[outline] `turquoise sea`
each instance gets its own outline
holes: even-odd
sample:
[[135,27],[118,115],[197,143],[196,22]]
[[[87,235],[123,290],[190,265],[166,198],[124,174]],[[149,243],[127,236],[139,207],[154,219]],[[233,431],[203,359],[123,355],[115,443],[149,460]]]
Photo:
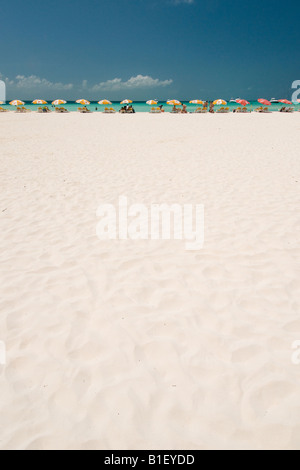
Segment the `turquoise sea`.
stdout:
[[[88,107],[91,111],[96,112],[103,112],[105,107],[113,107],[116,111],[120,110],[122,106],[119,102],[115,102],[110,106],[104,106],[100,105],[96,102],[92,102]],[[134,102],[133,106],[136,112],[149,112],[152,106],[147,105],[145,102]],[[70,111],[77,111],[78,107],[82,106],[74,102],[68,102],[64,107]],[[182,101],[182,103],[187,105],[187,111],[192,112],[196,110],[198,106],[189,104],[189,101]],[[246,107],[250,110],[254,109],[261,106],[257,101],[253,101]],[[279,111],[280,108],[286,105],[278,104],[273,104],[269,107],[270,111]],[[34,105],[30,102],[25,102],[25,106],[27,109],[36,110],[40,106]],[[172,106],[167,105],[166,102],[159,102],[157,106],[162,105],[164,106],[165,112],[172,111]],[[235,103],[227,103],[231,111],[236,108],[240,106]],[[16,108],[7,104],[2,106],[3,108],[11,110]],[[293,105],[294,109],[300,110],[300,104]],[[49,102],[48,106],[50,109],[54,109],[51,104],[51,102]],[[217,109],[222,106],[216,106],[215,109]]]

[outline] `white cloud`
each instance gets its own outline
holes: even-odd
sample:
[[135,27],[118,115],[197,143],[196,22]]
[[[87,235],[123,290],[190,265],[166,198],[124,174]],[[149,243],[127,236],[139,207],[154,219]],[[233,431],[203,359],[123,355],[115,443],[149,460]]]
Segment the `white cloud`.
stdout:
[[55,90],[70,90],[73,88],[73,84],[65,84],[58,82],[52,82],[44,78],[40,78],[34,75],[29,76],[27,77],[23,75],[18,75],[15,82],[13,82],[17,89],[32,89]]
[[170,85],[174,82],[172,79],[161,81],[163,80],[155,79],[149,76],[137,75],[136,77],[132,77],[128,80],[124,81],[120,78],[116,78],[108,81],[97,84],[92,87],[92,91],[101,91],[99,90],[108,91],[116,91],[128,89],[149,88],[165,87]]
[[181,4],[194,4],[195,2],[195,0],[173,0],[173,2],[172,3],[176,5]]
[[75,84],[69,83],[55,82],[33,75],[28,76],[22,75],[18,75],[12,80],[0,73],[0,79],[6,83],[7,93],[11,96],[17,95],[23,99],[32,99],[36,96],[50,97],[51,98],[60,93],[64,94],[64,99],[74,99],[75,95],[83,93],[96,95],[99,91],[116,92],[124,90],[141,91],[148,89],[161,88],[169,86],[173,83],[173,79],[164,80],[156,79],[149,76],[139,75],[132,77],[127,81],[120,78],[117,78],[96,84],[89,84],[87,80],[83,80],[81,83]]

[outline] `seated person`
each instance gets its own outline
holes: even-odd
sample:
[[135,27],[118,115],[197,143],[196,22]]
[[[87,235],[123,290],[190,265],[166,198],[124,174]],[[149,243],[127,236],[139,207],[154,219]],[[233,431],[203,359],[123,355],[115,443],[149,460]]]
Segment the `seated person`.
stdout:
[[187,114],[187,109],[186,111],[187,107],[186,105],[183,105],[183,109],[181,111],[182,114]]

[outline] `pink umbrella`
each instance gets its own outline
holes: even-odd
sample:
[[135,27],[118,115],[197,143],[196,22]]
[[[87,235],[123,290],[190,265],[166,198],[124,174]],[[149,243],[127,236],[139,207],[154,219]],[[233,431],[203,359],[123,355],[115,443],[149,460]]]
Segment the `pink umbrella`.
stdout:
[[278,101],[281,103],[290,105],[294,104],[292,102],[285,99],[281,100]]
[[237,99],[236,102],[237,103],[245,107],[246,106],[250,104],[248,101],[240,99]]
[[258,102],[263,105],[270,106],[271,106],[271,102],[267,101],[269,100],[263,99],[258,99]]

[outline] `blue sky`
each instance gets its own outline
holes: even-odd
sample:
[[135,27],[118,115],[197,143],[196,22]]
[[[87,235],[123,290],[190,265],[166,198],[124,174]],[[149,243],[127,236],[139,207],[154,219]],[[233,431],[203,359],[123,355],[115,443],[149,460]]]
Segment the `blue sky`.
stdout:
[[252,100],[261,97],[291,98],[291,83],[300,78],[299,58],[300,42],[299,24],[300,2],[292,0],[172,0],[26,0],[1,0],[0,78],[7,82],[7,97],[20,99],[53,98],[75,99],[79,98],[120,100],[126,98],[141,100],[154,98],[203,99],[240,97]]

